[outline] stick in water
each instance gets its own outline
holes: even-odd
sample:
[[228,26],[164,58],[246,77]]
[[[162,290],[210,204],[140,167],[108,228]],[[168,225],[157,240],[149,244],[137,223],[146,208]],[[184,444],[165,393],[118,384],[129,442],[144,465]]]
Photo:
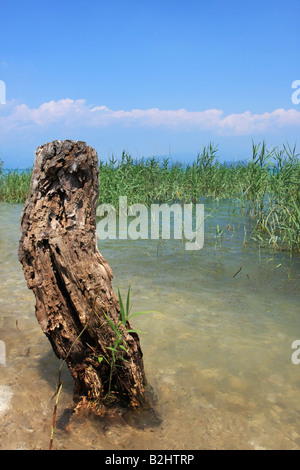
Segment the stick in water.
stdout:
[[233,278],[236,277],[237,273],[238,275],[239,273],[242,269],[242,265],[237,272],[233,275]]
[[56,417],[56,415],[59,398],[60,393],[62,388],[63,383],[61,381],[60,383],[57,392],[56,396],[56,400],[53,413],[53,419],[51,433],[49,448],[50,451],[52,448],[52,447],[54,432]]

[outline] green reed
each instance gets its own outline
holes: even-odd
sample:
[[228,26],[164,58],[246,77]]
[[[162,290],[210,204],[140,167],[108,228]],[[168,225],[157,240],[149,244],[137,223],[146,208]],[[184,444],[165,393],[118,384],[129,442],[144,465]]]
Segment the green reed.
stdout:
[[26,199],[29,192],[32,170],[30,169],[20,172],[16,170],[10,171],[3,173],[0,167],[0,201],[8,202],[13,203],[23,203]]
[[[211,143],[204,147],[193,162],[185,166],[180,162],[175,162],[168,158],[160,159],[156,157],[135,159],[124,151],[119,159],[112,157],[107,161],[99,161],[100,172],[99,203],[109,203],[118,208],[120,196],[127,196],[128,205],[139,203],[147,205],[163,202],[170,203],[176,202],[185,203],[196,202],[205,197],[233,199],[239,202],[241,212],[250,219],[252,230],[252,238],[261,244],[269,244],[272,248],[300,253],[299,189],[300,175],[299,153],[288,144],[268,150],[265,142],[252,145],[252,151],[249,160],[233,163],[221,163],[218,156],[219,149]],[[14,171],[2,175],[0,166],[0,200],[11,202],[24,202],[27,196],[30,184],[31,171],[20,173]]]

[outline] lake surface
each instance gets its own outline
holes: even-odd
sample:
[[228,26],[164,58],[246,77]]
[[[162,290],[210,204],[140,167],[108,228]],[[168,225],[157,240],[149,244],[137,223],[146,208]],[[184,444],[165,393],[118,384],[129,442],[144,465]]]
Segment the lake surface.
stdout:
[[[128,413],[123,423],[86,416],[73,417],[66,428],[68,410],[72,406],[73,384],[67,369],[63,373],[64,383],[59,402],[53,448],[58,449],[170,450],[217,449],[300,449],[300,365],[292,364],[293,340],[300,339],[300,313],[299,309],[300,265],[299,258],[290,258],[288,253],[273,253],[269,250],[258,250],[250,240],[243,246],[245,236],[249,237],[249,229],[237,211],[228,213],[228,203],[205,201],[206,226],[203,250],[187,252],[180,240],[141,241],[125,240],[119,241],[107,240],[98,242],[99,249],[113,269],[115,291],[119,287],[124,296],[131,285],[132,311],[155,310],[161,313],[147,314],[133,319],[134,328],[148,332],[140,335],[147,378],[155,398],[154,411],[140,414]],[[20,217],[22,205],[0,204],[0,449],[48,449],[60,362],[55,356],[35,317],[35,301],[33,293],[27,289],[22,269],[17,257]]]

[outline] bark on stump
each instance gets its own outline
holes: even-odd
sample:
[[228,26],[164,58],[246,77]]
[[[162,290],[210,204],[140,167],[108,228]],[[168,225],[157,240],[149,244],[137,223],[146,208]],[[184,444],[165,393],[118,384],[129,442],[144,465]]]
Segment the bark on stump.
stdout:
[[28,288],[33,290],[36,300],[36,317],[43,331],[48,338],[57,357],[66,361],[74,380],[74,400],[78,407],[88,404],[99,410],[108,392],[110,373],[112,394],[118,401],[122,401],[134,407],[140,406],[145,400],[145,376],[141,349],[138,334],[126,331],[132,328],[129,322],[124,326],[118,326],[126,347],[119,350],[116,367],[112,368],[113,362],[112,349],[117,336],[107,317],[117,326],[120,310],[118,299],[112,288],[112,270],[97,248],[96,237],[96,208],[98,196],[98,161],[96,151],[83,142],[66,140],[48,143],[37,148],[29,195],[21,217],[21,235],[19,247],[19,259],[22,264]]

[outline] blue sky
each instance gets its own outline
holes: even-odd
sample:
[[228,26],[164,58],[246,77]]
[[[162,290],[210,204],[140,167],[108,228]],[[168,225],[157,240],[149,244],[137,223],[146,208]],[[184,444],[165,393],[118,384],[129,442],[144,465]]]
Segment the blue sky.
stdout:
[[6,104],[0,104],[0,157],[8,168],[25,168],[33,164],[36,146],[57,139],[83,140],[95,147],[100,159],[106,159],[113,154],[119,158],[123,149],[135,156],[169,155],[173,160],[190,161],[210,141],[219,145],[219,156],[222,161],[247,158],[251,155],[252,140],[259,142],[265,139],[269,148],[286,142],[297,143],[300,129],[300,104],[292,103],[292,83],[300,78],[300,0],[209,0],[172,0],[122,0],[51,0],[2,0],[0,10],[1,17],[0,40],[0,79],[6,84]]

